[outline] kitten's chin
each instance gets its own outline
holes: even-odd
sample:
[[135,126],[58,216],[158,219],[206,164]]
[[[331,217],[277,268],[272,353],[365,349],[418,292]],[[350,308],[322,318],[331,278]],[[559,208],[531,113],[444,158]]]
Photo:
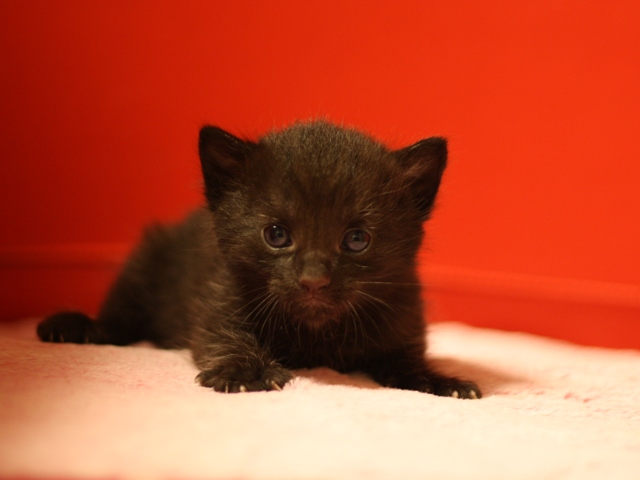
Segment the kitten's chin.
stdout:
[[310,329],[318,329],[330,323],[336,322],[339,317],[338,309],[332,304],[325,300],[316,298],[310,298],[297,302],[290,312],[294,322],[304,325]]

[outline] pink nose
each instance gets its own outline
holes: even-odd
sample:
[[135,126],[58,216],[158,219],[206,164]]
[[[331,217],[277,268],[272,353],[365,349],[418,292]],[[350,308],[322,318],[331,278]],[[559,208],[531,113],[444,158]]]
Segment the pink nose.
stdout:
[[330,282],[329,277],[322,277],[314,278],[308,277],[304,277],[300,279],[300,283],[305,290],[309,292],[314,294],[318,292],[323,288],[325,288]]

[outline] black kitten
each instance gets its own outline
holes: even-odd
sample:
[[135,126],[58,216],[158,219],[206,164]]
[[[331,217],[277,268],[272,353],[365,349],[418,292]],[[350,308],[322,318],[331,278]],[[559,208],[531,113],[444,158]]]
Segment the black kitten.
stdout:
[[423,234],[422,224],[429,216],[447,159],[446,140],[433,137],[393,152],[361,133],[322,122],[295,125],[254,142],[242,140],[218,128],[208,126],[201,129],[199,147],[208,208],[197,211],[183,223],[171,228],[156,227],[148,231],[140,247],[131,256],[95,321],[80,312],[62,312],[47,318],[37,328],[41,340],[57,342],[128,344],[147,339],[165,348],[191,348],[201,385],[225,392],[280,390],[292,377],[291,369],[326,366],[341,372],[363,371],[383,385],[463,398],[481,397],[477,385],[434,373],[425,359],[425,325],[415,260]]

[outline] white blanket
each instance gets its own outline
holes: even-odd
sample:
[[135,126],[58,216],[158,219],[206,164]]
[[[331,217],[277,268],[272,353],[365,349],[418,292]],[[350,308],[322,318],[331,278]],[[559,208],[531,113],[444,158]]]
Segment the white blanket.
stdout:
[[216,393],[194,384],[196,372],[186,352],[160,350],[144,345],[126,347],[40,343],[34,334],[35,320],[0,325],[0,477],[22,477],[272,479],[605,479],[640,478],[640,352],[581,347],[534,336],[473,328],[453,323],[433,324],[430,335],[430,354],[441,370],[477,381],[486,398],[479,400],[461,400],[383,388],[359,375],[341,375],[327,369],[303,371],[281,392],[230,394]]

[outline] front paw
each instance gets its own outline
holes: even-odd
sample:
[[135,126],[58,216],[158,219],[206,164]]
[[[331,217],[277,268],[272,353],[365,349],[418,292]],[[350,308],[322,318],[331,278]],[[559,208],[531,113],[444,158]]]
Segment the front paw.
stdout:
[[292,373],[288,370],[274,363],[268,366],[260,368],[247,368],[247,366],[242,364],[232,364],[226,363],[201,371],[196,379],[202,386],[212,388],[217,392],[234,393],[243,392],[281,390],[293,377]]
[[467,399],[478,399],[482,397],[480,389],[474,382],[461,380],[454,377],[449,377],[437,375],[429,378],[424,381],[419,389],[421,391],[439,396]]

